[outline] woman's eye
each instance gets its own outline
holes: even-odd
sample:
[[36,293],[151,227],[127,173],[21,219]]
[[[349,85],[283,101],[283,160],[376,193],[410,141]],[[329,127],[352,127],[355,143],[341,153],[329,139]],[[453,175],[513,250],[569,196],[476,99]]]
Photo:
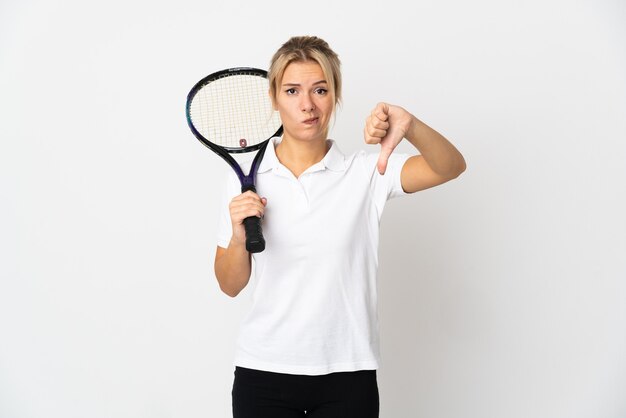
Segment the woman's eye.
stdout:
[[296,92],[294,88],[289,88],[291,89],[287,89],[285,92],[289,95],[295,94],[295,92]]
[[317,90],[316,88],[316,93],[322,95],[328,94],[327,93],[327,89],[322,88],[318,88]]

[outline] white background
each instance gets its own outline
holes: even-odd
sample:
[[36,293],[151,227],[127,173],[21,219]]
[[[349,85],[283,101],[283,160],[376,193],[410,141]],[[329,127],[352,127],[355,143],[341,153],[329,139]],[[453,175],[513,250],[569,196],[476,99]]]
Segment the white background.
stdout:
[[183,101],[195,81],[220,68],[245,65],[266,68],[273,52],[291,35],[314,34],[325,38],[344,61],[345,101],[331,135],[346,153],[363,148],[361,129],[367,113],[381,100],[402,105],[449,138],[465,155],[469,168],[457,181],[389,203],[382,224],[379,282],[383,364],[379,372],[382,417],[479,418],[626,418],[626,47],[626,3],[620,0],[541,1],[451,0],[338,2],[150,1],[0,0],[0,418],[78,417],[145,418],[230,417],[231,364],[237,327],[249,304],[248,291],[233,300],[219,292],[212,270],[218,203],[227,166],[193,137],[186,126]]

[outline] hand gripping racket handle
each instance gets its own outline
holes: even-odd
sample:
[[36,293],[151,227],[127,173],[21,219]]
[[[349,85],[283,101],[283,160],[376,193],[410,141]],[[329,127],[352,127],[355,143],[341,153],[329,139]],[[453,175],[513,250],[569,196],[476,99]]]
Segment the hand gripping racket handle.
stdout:
[[[261,219],[255,216],[251,216],[244,219],[244,226],[246,234],[246,250],[251,253],[257,253],[262,252],[265,248],[265,241],[262,232],[261,223]],[[256,192],[255,186],[249,186],[242,188],[242,193],[249,190]]]

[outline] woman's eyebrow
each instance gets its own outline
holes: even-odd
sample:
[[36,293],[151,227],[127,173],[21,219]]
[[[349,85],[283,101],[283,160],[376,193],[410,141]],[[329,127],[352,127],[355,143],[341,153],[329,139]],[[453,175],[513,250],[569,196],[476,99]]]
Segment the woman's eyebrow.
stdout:
[[[299,83],[284,83],[281,85],[286,86],[301,86],[301,84]],[[326,80],[320,80],[314,83],[312,84],[314,85],[325,84],[327,83]]]

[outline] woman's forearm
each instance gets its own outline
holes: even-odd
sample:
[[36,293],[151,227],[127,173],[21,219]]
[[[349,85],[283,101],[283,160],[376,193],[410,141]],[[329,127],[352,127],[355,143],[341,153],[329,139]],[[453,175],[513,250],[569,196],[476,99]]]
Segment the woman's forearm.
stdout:
[[420,153],[434,172],[444,177],[455,178],[465,170],[466,166],[465,161],[462,155],[445,137],[415,117],[413,118],[405,137]]

